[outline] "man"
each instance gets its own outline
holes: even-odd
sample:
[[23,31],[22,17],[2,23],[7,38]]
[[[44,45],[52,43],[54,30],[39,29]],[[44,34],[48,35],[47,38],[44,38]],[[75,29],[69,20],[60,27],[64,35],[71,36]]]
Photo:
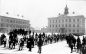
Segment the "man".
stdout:
[[37,44],[38,42],[37,46],[38,44],[38,53],[41,53],[41,49],[43,44],[43,41],[41,36],[39,36],[38,40]]
[[23,49],[24,43],[24,39],[22,37],[19,42],[19,51]]
[[3,42],[5,48],[6,47],[6,43],[7,39],[5,35]]
[[32,43],[33,39],[31,38],[31,34],[27,40],[27,48],[29,48],[30,53],[32,50]]
[[81,42],[79,37],[78,35],[77,42],[77,52],[79,52],[81,47]]

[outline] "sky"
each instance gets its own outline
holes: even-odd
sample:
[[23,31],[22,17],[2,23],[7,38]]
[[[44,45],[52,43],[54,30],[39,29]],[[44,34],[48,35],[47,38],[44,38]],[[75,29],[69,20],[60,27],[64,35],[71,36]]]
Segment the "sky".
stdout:
[[[70,13],[68,14],[72,14],[72,12],[75,12],[76,15],[82,15],[86,16],[86,0],[0,0],[0,14],[6,16],[14,17],[22,19],[29,20],[32,28],[33,26],[35,29],[39,29],[47,26],[48,24],[48,18],[53,17],[57,17],[58,16],[58,12],[59,13],[63,14],[64,10],[64,9],[67,3],[68,9],[69,7],[69,11]],[[23,18],[21,17],[23,14],[24,17]],[[10,13],[7,15],[6,12]],[[20,17],[17,16],[18,14],[19,16]]]

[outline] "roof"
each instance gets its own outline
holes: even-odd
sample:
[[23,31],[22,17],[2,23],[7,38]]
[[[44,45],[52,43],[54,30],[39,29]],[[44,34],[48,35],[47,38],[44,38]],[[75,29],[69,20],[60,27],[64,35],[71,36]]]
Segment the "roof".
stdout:
[[30,21],[28,20],[22,19],[11,17],[5,16],[1,16],[0,14],[0,17],[6,18],[15,19],[26,21]]
[[84,15],[72,15],[74,16],[68,15],[60,15],[56,17],[47,18],[49,19],[53,19],[62,18],[85,18]]

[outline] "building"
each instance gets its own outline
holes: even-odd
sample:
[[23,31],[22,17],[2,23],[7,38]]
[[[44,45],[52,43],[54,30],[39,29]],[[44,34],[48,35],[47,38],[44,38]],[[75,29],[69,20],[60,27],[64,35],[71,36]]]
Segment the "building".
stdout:
[[0,16],[0,32],[8,32],[14,29],[22,29],[29,30],[30,26],[29,20],[18,19],[16,18],[4,16]]
[[44,33],[42,32],[47,33],[47,29],[49,29],[47,27],[43,27],[42,29],[41,27],[41,33]]
[[71,16],[68,15],[69,13],[67,5],[66,5],[65,9],[63,10],[65,10],[63,15],[59,15],[58,17],[54,17],[48,18],[48,32],[55,33],[68,33],[66,34],[72,33],[76,33],[85,34],[85,17],[83,15]]

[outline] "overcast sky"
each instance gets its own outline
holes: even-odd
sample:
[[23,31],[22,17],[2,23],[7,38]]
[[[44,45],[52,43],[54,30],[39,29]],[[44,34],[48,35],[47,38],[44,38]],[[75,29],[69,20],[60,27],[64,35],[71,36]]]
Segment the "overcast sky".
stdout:
[[[21,19],[31,20],[30,21],[31,26],[35,28],[35,29],[39,29],[39,28],[47,26],[48,22],[47,24],[48,21],[48,18],[53,17],[57,17],[58,16],[58,12],[59,13],[63,14],[64,8],[66,5],[67,4],[68,5],[70,14],[72,14],[73,10],[75,13],[75,14],[84,15],[86,15],[86,1],[84,0],[0,0],[0,8],[1,12],[0,10],[1,14],[2,15],[11,16],[12,17],[21,18],[22,15],[24,15],[24,18]],[[6,12],[9,12],[9,15],[6,15]],[[17,17],[17,15],[18,14],[21,16]]]

